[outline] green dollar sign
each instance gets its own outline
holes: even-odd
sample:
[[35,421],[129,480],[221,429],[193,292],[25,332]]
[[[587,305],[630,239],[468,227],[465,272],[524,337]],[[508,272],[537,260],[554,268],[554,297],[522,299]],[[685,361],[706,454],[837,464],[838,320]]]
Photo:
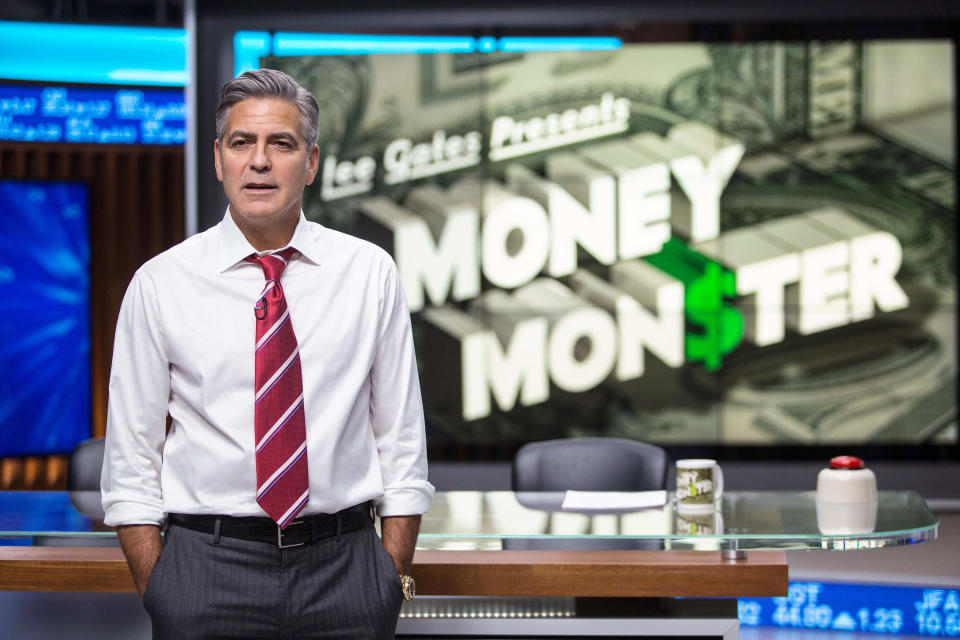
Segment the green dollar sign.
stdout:
[[736,309],[724,302],[724,297],[732,297],[736,294],[735,277],[732,272],[724,271],[719,264],[710,262],[705,265],[701,276],[687,286],[685,294],[686,315],[689,321],[700,328],[700,333],[687,333],[685,347],[688,360],[703,362],[706,369],[712,371],[720,367],[723,355],[732,351],[739,343],[743,334],[743,317]]

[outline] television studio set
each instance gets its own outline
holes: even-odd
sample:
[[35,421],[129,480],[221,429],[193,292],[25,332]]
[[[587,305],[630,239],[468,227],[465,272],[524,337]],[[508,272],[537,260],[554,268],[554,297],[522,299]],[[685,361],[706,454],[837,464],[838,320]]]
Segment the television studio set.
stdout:
[[713,638],[755,640],[854,640],[960,636],[960,433],[958,429],[957,100],[960,5],[942,0],[812,3],[794,0],[540,2],[266,3],[217,0],[13,0],[0,6],[0,515],[0,639],[264,638]]

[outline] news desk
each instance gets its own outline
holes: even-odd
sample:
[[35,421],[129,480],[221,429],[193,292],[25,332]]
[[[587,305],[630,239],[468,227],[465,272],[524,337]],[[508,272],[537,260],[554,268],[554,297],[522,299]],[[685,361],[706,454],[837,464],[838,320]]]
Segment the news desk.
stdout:
[[[786,596],[789,581],[785,550],[817,550],[878,549],[919,543],[936,537],[938,521],[918,494],[908,491],[880,491],[873,530],[865,533],[822,533],[813,492],[730,492],[725,493],[712,512],[691,514],[675,509],[669,496],[663,506],[636,510],[610,507],[596,500],[596,506],[563,508],[564,493],[439,492],[423,522],[412,571],[417,583],[418,598],[404,605],[397,635],[405,638],[550,636],[599,637],[686,636],[737,638],[737,597]],[[113,530],[103,525],[98,492],[0,492],[0,591],[129,592],[135,590]]]

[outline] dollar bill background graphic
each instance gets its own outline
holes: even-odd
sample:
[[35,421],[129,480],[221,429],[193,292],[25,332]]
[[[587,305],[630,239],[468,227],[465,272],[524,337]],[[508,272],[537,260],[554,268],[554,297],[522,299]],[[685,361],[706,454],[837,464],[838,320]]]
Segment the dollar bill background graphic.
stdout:
[[[788,334],[780,344],[758,348],[741,339],[742,319],[734,304],[731,273],[710,260],[698,260],[686,241],[671,240],[661,253],[644,260],[684,282],[686,301],[686,363],[674,368],[647,354],[644,375],[624,382],[609,378],[589,390],[574,393],[552,387],[546,401],[491,413],[477,420],[465,420],[455,399],[459,374],[454,342],[427,347],[429,328],[422,312],[413,314],[430,443],[456,457],[465,445],[508,449],[529,441],[568,436],[607,435],[680,445],[956,444],[956,278],[953,48],[948,40],[721,44],[628,45],[618,51],[264,58],[261,65],[286,70],[317,95],[321,106],[321,156],[353,161],[369,156],[378,163],[369,191],[330,199],[317,184],[308,190],[304,206],[308,218],[337,229],[362,235],[361,203],[375,195],[402,204],[413,188],[429,184],[445,189],[470,176],[504,183],[504,167],[517,162],[541,175],[552,150],[497,163],[488,159],[490,125],[498,116],[527,119],[596,103],[605,92],[630,101],[629,129],[610,139],[648,132],[664,135],[678,122],[701,122],[741,142],[747,151],[721,197],[721,232],[747,228],[831,205],[874,228],[894,234],[904,250],[897,281],[909,297],[909,308],[813,335]],[[387,146],[398,139],[427,142],[440,129],[448,136],[482,132],[484,153],[477,164],[419,179],[389,185],[381,159]],[[482,326],[496,327],[502,342],[510,336],[488,302],[468,301],[452,305]],[[581,251],[579,266],[610,282],[610,270]],[[682,276],[670,262],[692,269]]]

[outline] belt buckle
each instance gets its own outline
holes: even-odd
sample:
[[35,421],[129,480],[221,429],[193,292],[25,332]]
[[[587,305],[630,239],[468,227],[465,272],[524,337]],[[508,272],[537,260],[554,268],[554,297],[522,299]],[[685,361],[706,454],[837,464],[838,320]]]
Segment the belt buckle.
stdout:
[[[290,548],[304,545],[304,542],[298,543],[288,544],[284,544],[283,538],[284,531],[277,524],[277,545],[279,549]],[[291,526],[296,524],[300,524],[304,521],[300,520],[295,520],[290,522],[288,526]]]

